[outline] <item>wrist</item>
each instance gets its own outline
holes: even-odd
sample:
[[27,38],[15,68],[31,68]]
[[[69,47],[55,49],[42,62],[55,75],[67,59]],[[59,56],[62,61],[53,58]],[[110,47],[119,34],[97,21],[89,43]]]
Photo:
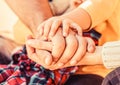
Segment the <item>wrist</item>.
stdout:
[[92,22],[90,15],[87,13],[89,12],[87,12],[83,9],[79,7],[74,10],[63,15],[63,17],[66,17],[72,20],[80,26],[84,31],[88,31],[90,29]]
[[102,46],[96,46],[96,49],[94,53],[93,54],[93,60],[94,64],[103,64],[102,55]]
[[96,47],[96,49],[94,53],[88,53],[87,51],[86,55],[82,58],[78,64],[79,65],[92,65],[103,64],[102,58],[101,54],[102,56],[101,51],[102,53],[102,47],[100,46],[98,47]]
[[30,17],[29,25],[28,25],[31,30],[35,35],[37,30],[37,29],[40,24],[44,21],[53,16],[51,11],[49,10],[43,12],[39,11],[33,14],[31,18]]

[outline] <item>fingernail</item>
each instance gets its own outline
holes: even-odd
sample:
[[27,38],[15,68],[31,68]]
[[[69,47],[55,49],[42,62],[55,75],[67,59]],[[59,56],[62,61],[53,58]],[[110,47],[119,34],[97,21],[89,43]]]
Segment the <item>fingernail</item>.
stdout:
[[50,36],[53,37],[54,33],[52,32],[50,32]]
[[50,56],[47,56],[46,60],[45,58],[45,64],[47,65],[51,65],[52,61],[51,57]]
[[73,60],[69,63],[72,65],[78,64],[77,63],[77,61],[75,60]]
[[94,48],[93,44],[92,46],[91,44],[88,49],[89,52],[93,52]]
[[54,62],[53,60],[52,64],[56,64],[55,60]]
[[42,38],[45,40],[47,40],[47,37],[45,36]]
[[82,36],[82,33],[80,32],[77,33],[81,36]]
[[66,37],[67,35],[67,33],[63,33],[63,36]]
[[49,39],[52,39],[53,36],[52,37],[50,34]]
[[29,41],[28,42],[27,40],[27,44],[30,45],[33,43]]
[[80,0],[78,2],[79,4],[83,2]]
[[40,30],[39,35],[42,35],[42,32]]
[[60,67],[64,65],[64,63],[59,63],[58,66]]

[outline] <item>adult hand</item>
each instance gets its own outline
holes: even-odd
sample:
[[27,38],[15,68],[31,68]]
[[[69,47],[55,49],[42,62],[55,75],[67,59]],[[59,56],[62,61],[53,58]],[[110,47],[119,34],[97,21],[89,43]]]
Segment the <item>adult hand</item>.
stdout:
[[[65,42],[64,42],[62,43],[58,40],[62,40],[59,38],[64,38],[59,36],[62,36],[62,32],[58,31],[60,32],[56,34],[53,38],[51,42],[47,41],[33,40],[31,45],[31,43],[27,43],[28,53],[29,58],[31,58],[31,59],[45,67],[45,68],[52,69],[52,70],[55,69],[71,66],[77,65],[77,61],[78,63],[85,54],[86,52],[86,50],[91,50],[88,48],[87,47],[94,45],[93,41],[92,40],[88,40],[88,38],[80,37],[80,36],[75,34],[75,33],[71,31],[71,32],[65,39]],[[52,62],[50,65],[46,65],[44,61],[47,61],[47,63]],[[53,62],[51,61],[54,61],[54,55],[60,55],[55,58],[55,62]],[[36,47],[35,42],[39,42],[37,47]],[[62,47],[63,47],[61,51],[61,53],[59,53],[59,51],[61,48]],[[59,43],[58,47],[56,47],[58,43]],[[66,47],[64,47],[65,45],[65,44],[66,41]],[[35,49],[33,50],[35,51],[31,51],[31,48],[32,50]],[[94,50],[92,47],[92,51]],[[36,49],[33,48],[38,48]],[[72,60],[71,62],[69,61]],[[51,55],[50,53],[51,51]],[[34,54],[34,58],[33,56]],[[71,63],[72,61],[72,65]],[[52,44],[53,43],[55,44]],[[33,47],[30,47],[31,46]],[[56,48],[58,49],[55,49]]]
[[[39,39],[32,39],[28,40],[26,44],[29,58],[33,60],[38,63],[47,68],[50,68],[51,63],[53,65],[54,62],[55,66],[54,64],[54,67],[56,67],[56,64],[55,64],[58,60],[62,55],[63,53],[63,57],[69,56],[68,57],[69,60],[74,54],[77,49],[77,45],[78,45],[76,37],[74,37],[74,33],[72,33],[67,37],[66,38],[66,42],[65,39],[62,35],[62,33],[61,28],[52,39],[51,43],[50,41],[42,41],[42,38],[41,40]],[[65,45],[67,41],[67,44],[68,42],[67,46]],[[65,52],[63,51],[66,50]],[[37,58],[34,57],[36,56]],[[68,62],[67,60],[66,62]]]
[[39,37],[39,36],[35,39],[31,39],[27,41],[28,43],[26,44],[28,44],[35,48],[41,50],[39,49],[43,50],[46,50],[50,52],[51,52],[51,53],[54,57],[54,61],[57,61],[62,54],[64,50],[65,46],[65,40],[63,36],[60,34],[62,34],[61,31],[62,33],[61,28],[53,38],[52,41],[43,41],[43,38],[42,40],[43,37]]

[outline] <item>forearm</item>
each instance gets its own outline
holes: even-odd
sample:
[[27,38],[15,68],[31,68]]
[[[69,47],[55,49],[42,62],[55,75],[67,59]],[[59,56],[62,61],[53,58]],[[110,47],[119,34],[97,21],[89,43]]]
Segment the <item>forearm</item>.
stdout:
[[77,8],[72,11],[67,13],[60,17],[70,18],[68,19],[70,19],[77,23],[83,30],[84,31],[88,30],[91,24],[91,18],[87,12],[83,9],[79,7]]
[[79,61],[78,65],[90,65],[103,64],[106,68],[111,69],[112,69],[116,68],[120,66],[120,41],[116,41],[112,42],[108,42],[106,43],[102,46],[100,46],[96,47],[96,49],[94,53],[86,53],[86,55],[81,59],[83,60]]
[[87,52],[85,56],[81,59],[77,65],[92,65],[103,64],[102,55],[102,46],[97,46],[95,52],[93,53],[89,53]]
[[36,31],[36,29],[41,22],[47,19],[52,16],[52,14],[51,10],[49,6],[48,0],[6,0],[6,1],[8,4],[18,16],[25,24],[29,29],[30,27],[30,29],[34,34]]
[[[109,18],[114,11],[114,10],[116,7],[119,0],[114,0],[116,1],[110,0],[111,1],[107,0],[99,0],[101,1],[97,0],[86,0],[86,1],[79,5],[79,7],[78,7],[74,10],[68,13],[64,14],[63,18],[64,17],[67,17],[71,19],[81,26],[83,30],[89,30],[87,29],[92,28],[94,27],[98,24],[104,21]],[[108,3],[109,2],[111,3]],[[108,10],[109,9],[111,10]]]

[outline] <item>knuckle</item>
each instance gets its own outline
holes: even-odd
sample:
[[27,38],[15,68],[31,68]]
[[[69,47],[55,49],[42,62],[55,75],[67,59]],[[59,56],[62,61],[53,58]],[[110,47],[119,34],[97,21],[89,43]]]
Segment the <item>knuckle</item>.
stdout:
[[77,63],[81,58],[83,56],[79,55],[80,56],[77,55],[75,56],[74,56],[72,60],[76,60]]
[[58,62],[63,63],[64,63],[64,64],[68,62],[70,59],[71,58],[64,58]]
[[69,20],[67,19],[63,19],[63,23],[68,23]]
[[[67,40],[68,44],[70,44],[71,46],[76,46],[77,45],[77,41],[76,38],[74,36],[71,36],[68,38],[68,41]],[[69,43],[70,42],[70,43]]]
[[59,57],[57,57],[53,56],[53,61],[56,62],[58,61]]
[[83,44],[83,45],[87,43],[86,39],[83,37],[82,36],[79,40],[79,44]]

